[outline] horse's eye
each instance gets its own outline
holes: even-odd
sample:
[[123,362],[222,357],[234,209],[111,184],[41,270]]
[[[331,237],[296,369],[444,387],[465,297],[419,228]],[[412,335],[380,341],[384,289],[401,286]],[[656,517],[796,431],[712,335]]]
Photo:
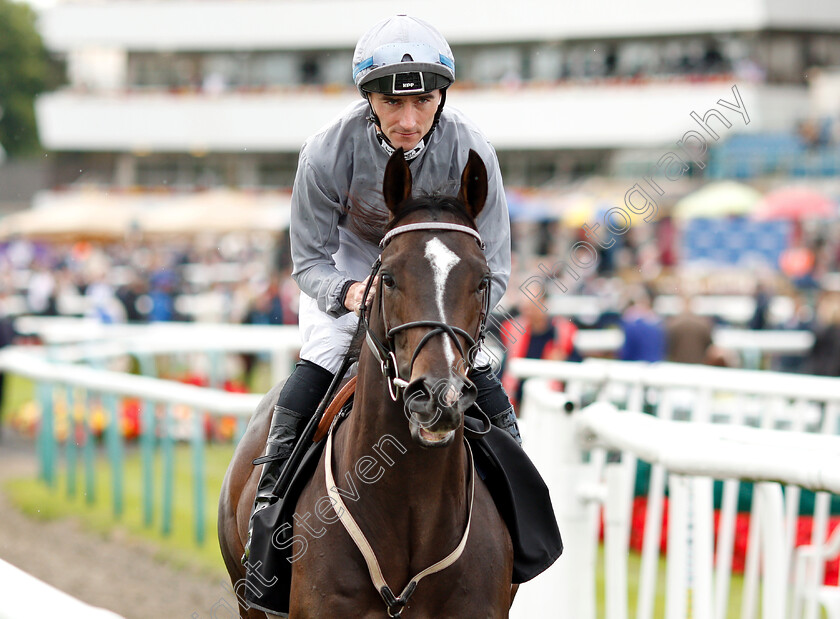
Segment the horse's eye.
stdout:
[[490,278],[489,276],[485,276],[479,283],[477,290],[477,292],[482,293],[486,291],[490,284]]
[[396,282],[391,275],[387,273],[382,273],[381,280],[384,286],[389,289],[392,289],[396,287]]

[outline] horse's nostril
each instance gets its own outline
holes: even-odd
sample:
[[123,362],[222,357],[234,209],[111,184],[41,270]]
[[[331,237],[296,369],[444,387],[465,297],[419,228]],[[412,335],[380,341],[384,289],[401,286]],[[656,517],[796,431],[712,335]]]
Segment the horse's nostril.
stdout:
[[404,398],[407,413],[413,415],[426,413],[431,409],[432,394],[423,378],[412,381],[406,388]]
[[418,398],[429,399],[432,397],[432,392],[424,378],[420,378],[410,382],[405,391],[405,395],[406,399],[414,399]]

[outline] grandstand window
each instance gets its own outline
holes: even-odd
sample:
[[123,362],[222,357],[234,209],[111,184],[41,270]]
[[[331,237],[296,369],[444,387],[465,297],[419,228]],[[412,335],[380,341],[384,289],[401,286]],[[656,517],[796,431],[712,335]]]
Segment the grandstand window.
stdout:
[[247,79],[249,59],[248,54],[242,53],[212,53],[204,56],[203,69],[203,89],[212,91],[247,86]]
[[299,77],[299,83],[304,84],[318,84],[322,83],[321,67],[318,58],[312,54],[304,57],[300,60],[298,65]]
[[265,156],[261,158],[257,165],[258,183],[260,187],[267,188],[288,188],[292,187],[296,171],[297,159],[296,155],[290,154],[276,154],[269,156]]
[[229,185],[234,185],[235,175],[235,168],[221,156],[196,157],[184,154],[185,155],[155,155],[138,159],[136,167],[136,185],[144,187],[167,187],[175,189],[189,190],[219,187]]
[[807,43],[808,47],[808,61],[809,66],[836,66],[840,65],[840,37],[824,35],[816,35],[809,38]]
[[767,78],[769,82],[778,83],[802,83],[804,79],[805,50],[801,39],[794,36],[771,33],[764,36],[757,41],[755,49],[757,62],[767,71]]
[[571,79],[576,79],[583,78],[588,76],[587,71],[588,51],[589,45],[583,44],[575,44],[569,47],[568,53],[565,58],[564,69],[564,77]]
[[295,84],[297,76],[297,64],[293,55],[286,52],[272,52],[255,55],[252,60],[251,87],[266,87]]
[[556,44],[547,44],[534,47],[530,52],[530,78],[541,81],[552,81],[560,79],[562,77],[564,54],[563,48]]
[[337,50],[326,52],[322,55],[322,61],[321,65],[324,83],[332,85],[352,85],[353,81],[349,69],[352,65],[352,52]]
[[616,52],[617,60],[617,73],[622,76],[626,77],[630,77],[653,73],[654,72],[658,61],[657,54],[657,50],[654,44],[649,41],[627,41],[619,44]]
[[473,80],[480,83],[495,83],[510,79],[521,79],[523,61],[521,49],[513,46],[505,46],[501,47],[491,47],[475,50],[472,65],[472,73],[469,77]]

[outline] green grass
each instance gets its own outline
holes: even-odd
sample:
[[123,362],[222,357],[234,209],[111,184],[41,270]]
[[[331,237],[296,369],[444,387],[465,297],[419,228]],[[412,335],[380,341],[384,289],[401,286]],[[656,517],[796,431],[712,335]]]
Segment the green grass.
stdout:
[[33,400],[35,392],[35,385],[31,380],[14,374],[6,373],[3,402],[0,402],[0,417],[4,424],[8,423],[13,413],[19,410],[24,404]]
[[217,503],[224,474],[233,451],[233,446],[207,445],[205,453],[205,541],[200,547],[195,542],[192,472],[192,454],[188,445],[176,447],[172,530],[168,536],[161,533],[162,476],[160,456],[155,459],[153,522],[149,528],[143,524],[142,469],[139,449],[130,449],[125,459],[124,482],[124,508],[122,517],[114,518],[112,506],[112,478],[107,460],[100,453],[96,467],[95,502],[89,505],[85,499],[83,470],[80,465],[77,475],[76,497],[68,497],[66,471],[62,461],[55,489],[36,479],[14,479],[6,482],[4,488],[15,505],[31,516],[47,519],[72,517],[80,520],[85,527],[106,536],[115,535],[148,544],[157,557],[178,567],[188,567],[216,575],[225,574],[216,536]]
[[[628,570],[627,574],[628,586],[628,617],[635,617],[638,601],[638,589],[640,584],[641,554],[631,551],[628,557]],[[730,582],[729,601],[727,611],[727,619],[740,619],[743,585],[743,578],[742,574],[732,573]],[[657,570],[657,580],[655,589],[654,608],[653,617],[658,618],[665,617],[666,563],[664,557],[660,557]],[[598,569],[596,575],[596,597],[598,601],[597,615],[599,619],[605,619],[605,572],[603,568],[604,554],[604,549],[602,544],[597,555]]]

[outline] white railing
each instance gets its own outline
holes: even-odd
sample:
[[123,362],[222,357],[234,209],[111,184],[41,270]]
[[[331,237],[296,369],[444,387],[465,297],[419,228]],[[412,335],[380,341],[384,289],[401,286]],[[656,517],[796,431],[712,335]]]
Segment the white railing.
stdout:
[[63,619],[121,619],[121,615],[88,605],[30,575],[5,561],[0,560],[0,580],[3,584],[3,594],[0,600],[0,616],[4,619],[29,619],[35,616],[42,617],[59,617]]
[[[651,463],[635,616],[639,619],[653,618],[666,483],[670,494],[665,618],[691,617],[722,619],[727,616],[740,480],[756,481],[745,562],[741,618],[757,617],[760,590],[764,617],[817,617],[819,600],[840,614],[838,589],[822,587],[824,558],[840,548],[840,532],[825,545],[831,494],[840,494],[840,440],[837,436],[840,408],[840,380],[824,378],[669,364],[525,362],[514,363],[513,370],[521,376],[565,381],[566,394],[552,389],[548,380],[527,380],[522,411],[524,443],[548,481],[566,545],[564,556],[546,574],[521,589],[513,617],[524,617],[535,608],[557,608],[555,616],[585,619],[595,616],[595,566],[601,508],[604,515],[606,618],[627,618],[627,566],[637,458]],[[810,547],[794,550],[801,487],[817,490]],[[717,538],[713,532],[712,479],[724,479]],[[619,412],[604,400],[612,398],[629,411],[640,411],[644,405],[654,410],[657,416]],[[593,397],[600,400],[581,412],[566,412]],[[761,428],[742,427],[747,421]],[[674,421],[675,415],[692,421]]]
[[[146,357],[160,355],[178,356],[189,355],[218,356],[230,353],[263,353],[270,357],[272,382],[277,382],[289,374],[301,342],[297,326],[280,326],[201,323],[105,324],[93,319],[39,317],[25,316],[16,319],[16,329],[22,333],[37,335],[44,343],[52,347],[50,354],[52,360],[65,362],[100,361],[127,356]],[[211,365],[219,365],[222,361],[217,358],[210,361]]]
[[[175,440],[187,440],[191,443],[194,526],[194,537],[199,545],[206,540],[204,488],[206,484],[204,474],[205,428],[203,423],[204,415],[237,417],[239,434],[261,400],[262,395],[234,393],[156,378],[48,360],[31,348],[7,348],[0,352],[0,369],[31,379],[36,383],[36,393],[41,413],[37,446],[41,478],[50,485],[55,485],[60,458],[66,463],[66,480],[68,495],[77,493],[77,470],[82,464],[86,499],[90,503],[95,502],[95,442],[93,434],[92,409],[96,402],[100,404],[108,421],[104,434],[105,450],[111,473],[111,499],[115,516],[120,517],[123,511],[125,493],[123,488],[124,440],[121,428],[123,398],[138,399],[141,409],[139,416],[143,487],[142,498],[144,523],[152,525],[155,493],[154,454],[160,449],[163,458],[161,525],[164,536],[171,532],[173,523]],[[64,411],[81,410],[81,418],[67,412],[68,438],[61,447],[55,431],[59,401],[64,401]]]
[[[182,338],[186,338],[185,345],[194,346],[195,341],[204,341],[204,335],[211,331],[218,340],[218,345],[243,352],[255,352],[280,349],[284,355],[289,349],[300,346],[297,326],[271,327],[267,326],[208,323],[155,323],[147,325],[129,324],[103,324],[97,320],[66,317],[42,317],[24,316],[17,320],[18,331],[34,334],[52,343],[84,342],[90,340],[143,340],[151,336],[158,339],[159,346],[164,340],[180,344]],[[731,328],[720,328],[713,331],[713,344],[739,354],[746,360],[759,359],[766,355],[781,355],[804,356],[813,345],[814,336],[810,331],[774,330],[759,331]],[[583,355],[614,353],[620,349],[624,340],[623,332],[616,328],[606,329],[582,329],[575,334],[575,347]],[[167,339],[173,334],[177,336],[176,340]]]
[[10,348],[0,351],[0,368],[35,381],[46,383],[53,387],[80,389],[102,395],[111,395],[134,398],[170,405],[181,405],[218,415],[230,415],[248,419],[263,396],[256,394],[233,393],[216,389],[204,388],[178,382],[65,363],[57,363],[38,356],[31,348]]

